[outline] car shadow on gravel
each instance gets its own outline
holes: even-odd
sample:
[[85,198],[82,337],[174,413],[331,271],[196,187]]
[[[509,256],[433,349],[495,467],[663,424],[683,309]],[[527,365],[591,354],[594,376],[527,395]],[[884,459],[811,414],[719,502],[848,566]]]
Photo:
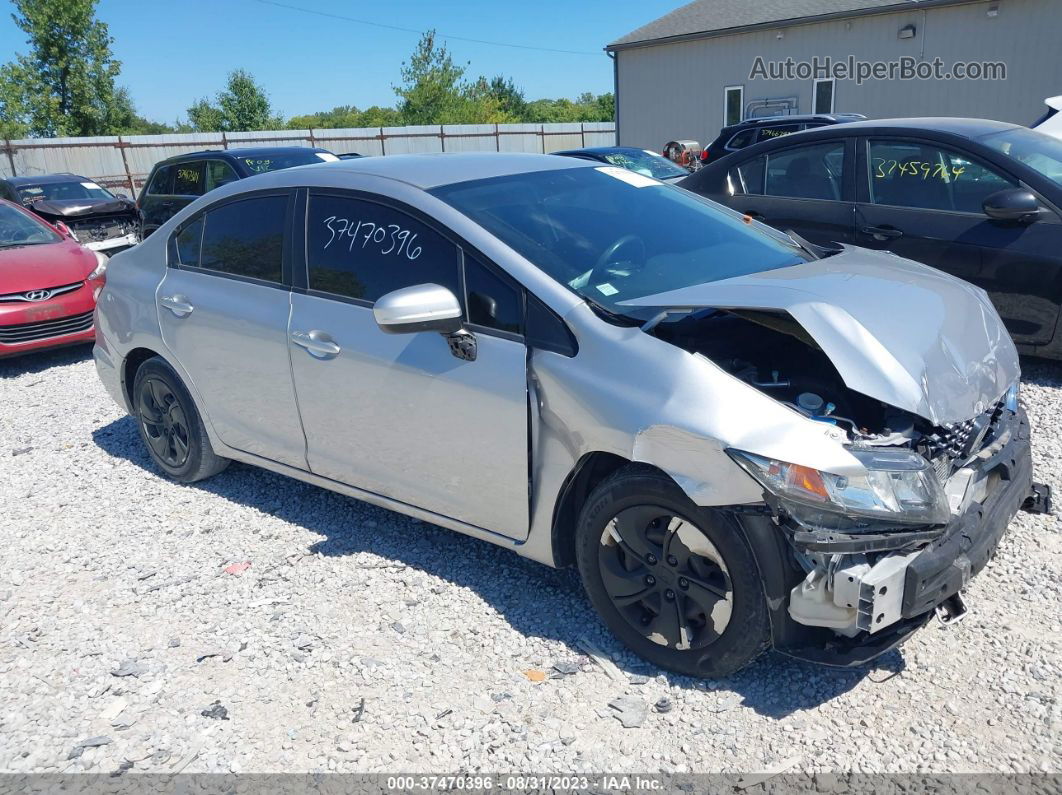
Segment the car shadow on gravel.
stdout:
[[75,364],[92,358],[92,343],[84,343],[78,345],[34,353],[30,353],[8,358],[0,358],[0,379],[16,378],[23,375],[40,373],[54,367]]
[[[604,629],[584,594],[575,569],[557,570],[520,557],[504,548],[255,467],[235,463],[214,478],[189,487],[271,515],[323,537],[307,548],[308,553],[341,558],[367,551],[380,560],[371,566],[424,573],[475,593],[521,635],[559,641],[567,651],[540,663],[544,666],[575,662],[586,653],[586,640],[613,661],[626,676],[663,676],[673,688],[706,692],[721,713],[742,705],[773,719],[814,708],[848,691],[869,675],[878,682],[902,672],[904,665],[900,652],[889,652],[870,666],[848,669],[833,669],[802,663],[772,652],[726,680],[706,680],[676,675],[653,666],[627,650]],[[93,440],[107,455],[123,458],[157,476],[131,417],[124,417],[94,431]],[[513,660],[514,670],[521,670],[528,662]]]

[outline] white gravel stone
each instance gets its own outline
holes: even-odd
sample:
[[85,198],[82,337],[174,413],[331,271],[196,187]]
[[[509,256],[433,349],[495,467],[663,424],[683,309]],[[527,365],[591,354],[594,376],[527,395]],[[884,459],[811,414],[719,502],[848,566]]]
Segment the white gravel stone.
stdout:
[[[662,673],[630,654],[600,626],[573,571],[556,572],[496,547],[261,470],[235,464],[215,479],[190,487],[167,482],[153,471],[132,422],[102,391],[86,348],[0,362],[0,501],[5,513],[0,554],[0,771],[113,771],[132,761],[134,772],[317,771],[762,771],[797,756],[800,771],[1059,771],[1062,718],[1062,535],[1058,518],[1018,514],[994,560],[968,589],[969,618],[947,629],[935,623],[867,669],[831,671],[770,654],[728,681],[701,681]],[[1036,478],[1062,488],[1062,366],[1027,363],[1023,399],[1033,420]],[[648,710],[638,728],[624,728],[609,703],[650,705],[669,699],[670,712]],[[618,678],[586,656],[587,641],[623,674]],[[228,721],[201,715],[215,701],[227,707]],[[83,740],[110,740],[67,759]],[[252,565],[236,576],[223,568],[247,560]],[[524,671],[546,671],[545,682],[531,682]]]

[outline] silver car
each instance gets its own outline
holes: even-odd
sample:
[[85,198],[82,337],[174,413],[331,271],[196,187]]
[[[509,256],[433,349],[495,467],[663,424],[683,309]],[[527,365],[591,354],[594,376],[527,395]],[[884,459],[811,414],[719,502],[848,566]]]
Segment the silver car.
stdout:
[[620,168],[541,155],[445,154],[356,159],[264,174],[219,188],[181,211],[141,245],[112,259],[98,307],[95,361],[105,388],[133,417],[158,469],[176,481],[193,482],[219,473],[231,459],[246,462],[477,537],[555,567],[577,564],[590,599],[614,635],[652,663],[687,675],[720,676],[742,667],[769,648],[830,664],[859,664],[900,643],[936,613],[951,621],[964,612],[958,593],[985,564],[1031,488],[1029,428],[1018,402],[1019,360],[986,293],[964,282],[892,255],[852,248],[823,252],[682,190]]

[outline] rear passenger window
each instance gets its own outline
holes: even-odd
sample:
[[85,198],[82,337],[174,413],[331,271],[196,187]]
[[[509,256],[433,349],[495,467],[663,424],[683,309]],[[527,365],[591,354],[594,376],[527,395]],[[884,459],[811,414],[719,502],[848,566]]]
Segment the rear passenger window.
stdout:
[[756,128],[748,128],[738,133],[732,137],[726,145],[727,149],[737,150],[749,146],[754,140],[757,132]]
[[462,295],[459,279],[460,252],[457,246],[415,218],[392,207],[349,197],[310,195],[307,221],[307,259],[310,289],[371,302],[394,290],[424,283],[434,283],[448,288],[460,299]]
[[200,250],[203,228],[203,218],[202,216],[183,229],[175,236],[176,264],[193,267],[198,267],[200,262]]
[[767,126],[760,128],[758,139],[760,142],[786,136],[800,130],[801,124],[782,124],[780,125]]
[[206,162],[205,183],[205,192],[208,192],[216,188],[239,179],[238,175],[227,162],[219,160],[211,160]]
[[842,178],[844,159],[844,140],[789,149],[768,155],[765,193],[771,196],[839,201],[842,197]]
[[764,182],[766,167],[766,156],[760,156],[733,167],[728,174],[728,178],[732,195],[762,195],[764,191]]
[[204,227],[199,267],[223,273],[282,284],[282,261],[284,234],[286,224],[287,196],[267,196],[236,201],[207,212],[203,218]]
[[201,181],[203,162],[194,162],[175,165],[175,174],[173,194],[178,195],[202,195]]
[[165,166],[158,169],[152,178],[147,190],[147,193],[151,195],[168,195],[172,194],[174,170],[173,166]]
[[522,303],[522,290],[466,253],[464,261],[465,265],[465,281],[467,297],[467,313],[469,322],[484,327],[517,334],[522,333],[523,308]]

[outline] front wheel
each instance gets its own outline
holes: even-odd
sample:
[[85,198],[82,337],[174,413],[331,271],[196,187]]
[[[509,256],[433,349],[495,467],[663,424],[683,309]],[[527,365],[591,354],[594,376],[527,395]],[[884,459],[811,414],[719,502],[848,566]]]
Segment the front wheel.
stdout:
[[577,563],[588,595],[607,626],[626,645],[650,662],[681,674],[703,677],[725,677],[750,663],[770,645],[770,626],[763,584],[752,552],[738,524],[721,513],[696,506],[672,480],[655,468],[637,464],[623,468],[600,484],[584,503],[577,530]]
[[207,436],[200,416],[187,390],[177,373],[159,356],[143,363],[137,371],[133,384],[134,409],[140,435],[157,467],[174,480],[189,483],[205,479],[223,470],[230,461],[216,455]]

